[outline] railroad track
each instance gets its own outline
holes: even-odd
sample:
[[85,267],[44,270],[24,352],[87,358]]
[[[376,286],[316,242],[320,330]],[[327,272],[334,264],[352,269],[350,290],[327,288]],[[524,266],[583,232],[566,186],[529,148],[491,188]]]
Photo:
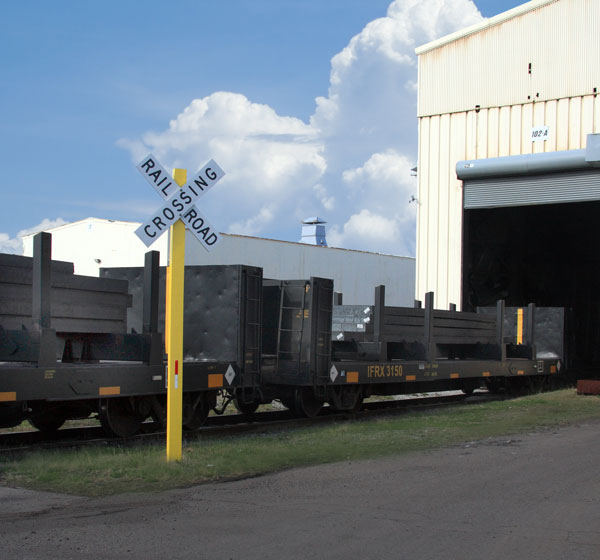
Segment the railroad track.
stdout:
[[[206,424],[197,431],[183,433],[184,441],[197,441],[207,438],[297,428],[345,420],[354,420],[433,409],[461,404],[477,404],[506,398],[483,391],[478,391],[471,395],[458,394],[410,397],[397,400],[377,401],[364,403],[358,412],[338,412],[326,407],[316,418],[299,418],[287,410],[259,412],[249,417],[242,414],[234,414],[209,417]],[[155,423],[149,422],[142,425],[142,432],[133,437],[117,439],[107,438],[101,426],[68,428],[61,429],[50,436],[36,430],[22,432],[11,432],[0,434],[0,454],[21,454],[38,449],[64,449],[91,446],[133,446],[143,443],[164,442],[165,430],[157,430]]]

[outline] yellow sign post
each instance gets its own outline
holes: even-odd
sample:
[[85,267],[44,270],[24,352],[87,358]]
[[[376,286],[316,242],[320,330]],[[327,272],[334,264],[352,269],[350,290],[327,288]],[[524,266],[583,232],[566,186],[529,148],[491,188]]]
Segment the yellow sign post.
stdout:
[[[182,422],[183,368],[183,327],[184,281],[185,237],[185,224],[179,219],[170,227],[170,258],[167,274],[166,339],[168,360],[167,371],[167,434],[166,447],[167,461],[180,461],[182,457]],[[178,186],[183,186],[187,179],[187,173],[185,169],[174,169],[173,177]]]

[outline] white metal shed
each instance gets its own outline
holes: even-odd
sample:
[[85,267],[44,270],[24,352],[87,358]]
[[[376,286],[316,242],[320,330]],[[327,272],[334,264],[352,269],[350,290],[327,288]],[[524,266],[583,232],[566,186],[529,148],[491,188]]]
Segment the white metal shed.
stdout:
[[[462,268],[465,206],[474,201],[464,196],[463,183],[456,175],[456,163],[461,161],[469,162],[520,155],[582,150],[586,148],[588,134],[600,133],[600,62],[600,2],[596,0],[534,0],[468,28],[418,48],[419,72],[418,114],[419,130],[417,260],[417,297],[421,299],[426,291],[435,291],[437,304],[441,307],[451,302],[464,303]],[[567,172],[572,184],[564,178],[561,189],[555,191],[555,195],[571,199],[575,188],[589,192],[592,187],[575,170]],[[516,182],[497,179],[496,192],[504,192],[505,205],[518,205],[515,195],[525,196],[532,183],[531,178],[511,193],[506,189]],[[546,188],[539,177],[538,193]]]

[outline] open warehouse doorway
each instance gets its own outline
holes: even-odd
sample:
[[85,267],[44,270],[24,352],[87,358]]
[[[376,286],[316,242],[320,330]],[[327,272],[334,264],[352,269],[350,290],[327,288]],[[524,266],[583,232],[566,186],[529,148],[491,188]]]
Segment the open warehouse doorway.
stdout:
[[464,186],[462,285],[462,309],[472,310],[479,306],[493,306],[498,299],[505,299],[507,307],[522,307],[534,302],[538,307],[564,307],[565,326],[565,363],[570,370],[580,372],[600,372],[600,167],[595,166],[598,156],[593,149],[594,142],[588,141],[588,149],[459,162],[456,171]]

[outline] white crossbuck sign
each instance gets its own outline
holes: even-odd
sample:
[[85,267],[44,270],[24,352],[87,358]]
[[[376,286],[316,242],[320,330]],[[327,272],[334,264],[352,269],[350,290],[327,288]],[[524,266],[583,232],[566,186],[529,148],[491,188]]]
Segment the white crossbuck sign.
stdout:
[[180,218],[187,228],[191,231],[208,252],[220,241],[220,235],[199,211],[194,203],[217,183],[226,174],[215,161],[211,160],[204,166],[184,185],[180,187],[165,170],[154,156],[150,154],[136,167],[156,191],[167,202],[153,214],[151,218],[141,225],[135,232],[142,242],[148,247],[153,243]]

